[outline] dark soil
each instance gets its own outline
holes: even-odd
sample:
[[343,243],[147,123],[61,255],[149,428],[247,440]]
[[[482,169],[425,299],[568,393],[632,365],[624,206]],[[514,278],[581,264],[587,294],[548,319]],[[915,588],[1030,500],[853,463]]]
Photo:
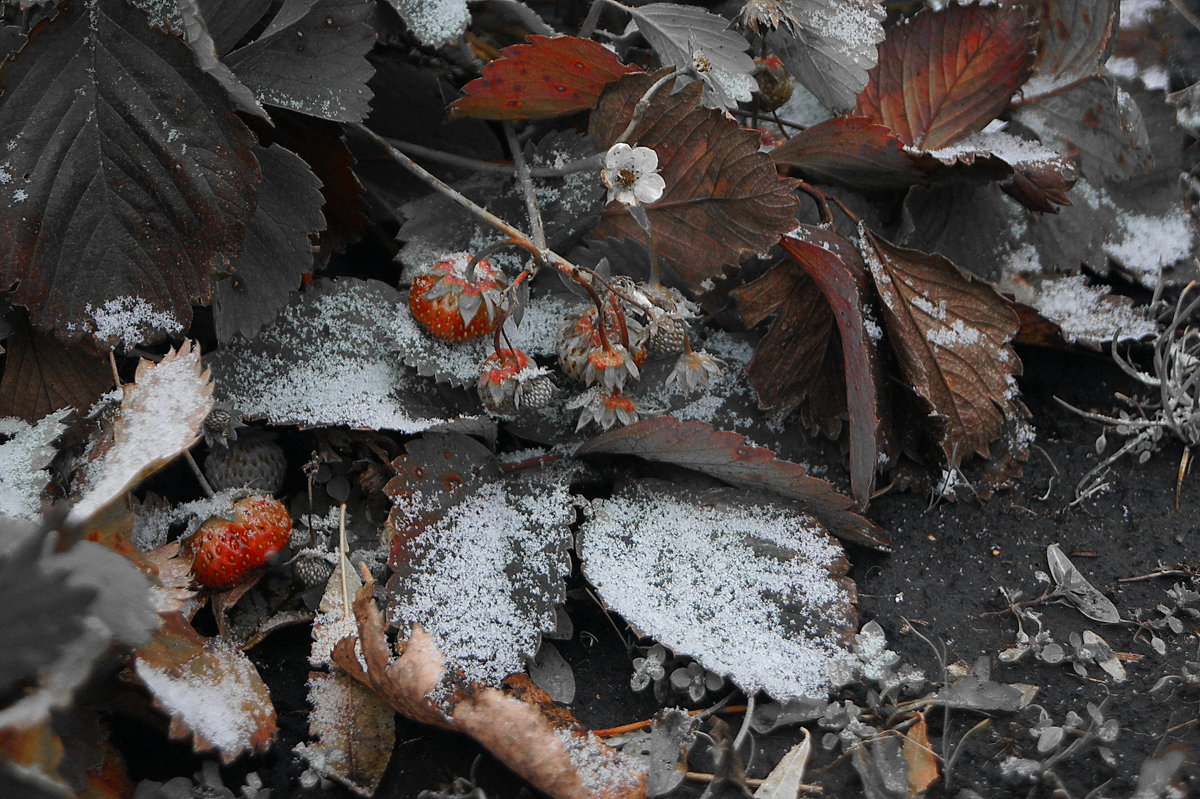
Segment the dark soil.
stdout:
[[[1056,404],[1055,394],[1079,407],[1108,413],[1115,409],[1114,392],[1133,393],[1137,388],[1101,354],[1034,349],[1022,353],[1026,368],[1021,385],[1038,433],[1037,445],[1010,486],[985,501],[969,498],[933,505],[925,494],[892,492],[876,500],[868,515],[887,529],[893,545],[890,554],[851,549],[852,575],[858,585],[860,621],[877,620],[886,631],[890,647],[938,682],[944,665],[989,659],[995,681],[1039,685],[1036,702],[1059,725],[1070,710],[1087,720],[1086,703],[1102,704],[1105,717],[1119,719],[1120,735],[1112,745],[1116,767],[1105,766],[1093,747],[1055,769],[1072,798],[1104,786],[1097,796],[1132,796],[1142,761],[1178,740],[1196,752],[1200,699],[1174,685],[1149,693],[1162,676],[1181,673],[1185,660],[1197,659],[1196,624],[1167,639],[1166,656],[1157,655],[1136,625],[1106,626],[1090,621],[1069,605],[1046,604],[1037,608],[1056,642],[1087,629],[1100,633],[1121,657],[1129,679],[1118,685],[1093,666],[1084,680],[1068,664],[1048,665],[1029,656],[1014,664],[998,663],[996,655],[1015,643],[1016,624],[999,589],[1020,590],[1027,601],[1043,592],[1034,572],[1047,570],[1045,547],[1056,542],[1088,579],[1115,602],[1123,617],[1152,617],[1174,582],[1192,583],[1195,513],[1200,507],[1200,486],[1194,476],[1184,480],[1180,513],[1174,510],[1174,484],[1182,448],[1168,445],[1143,466],[1123,461],[1110,489],[1070,508],[1077,480],[1098,461],[1094,442],[1101,429]],[[574,623],[574,638],[557,644],[577,677],[576,715],[592,729],[607,728],[650,717],[659,707],[650,692],[634,693],[629,686],[633,639],[581,592],[567,604]],[[396,748],[378,797],[409,799],[424,790],[444,790],[455,778],[472,776],[490,799],[537,795],[469,739],[398,719]],[[262,759],[239,761],[229,772],[230,783],[255,769],[275,796],[351,796],[336,784],[302,790],[297,779],[303,767],[290,750],[306,733],[307,628],[280,631],[251,652],[277,703],[281,735],[272,752]],[[1051,796],[1051,789],[1004,783],[999,763],[1010,756],[1038,757],[1030,729],[1038,715],[1029,707],[1022,714],[998,717],[986,731],[974,734],[956,759],[950,787],[939,780],[928,797],[958,796],[967,787],[984,797]],[[162,779],[191,770],[186,746],[163,749],[161,737],[126,721],[115,730],[135,776]],[[830,798],[864,795],[850,760],[817,746],[806,777]],[[785,750],[801,739],[794,726],[757,739],[746,769],[751,777],[764,777]],[[928,719],[935,750],[945,754],[983,717],[962,711],[946,716],[934,709]],[[1178,776],[1192,788],[1200,787],[1191,758]],[[1166,569],[1182,569],[1189,574],[1120,582]],[[686,783],[674,796],[699,796],[704,786]],[[946,650],[942,662],[911,628]],[[690,766],[703,772],[710,766],[699,756]],[[825,731],[813,725],[815,743]]]

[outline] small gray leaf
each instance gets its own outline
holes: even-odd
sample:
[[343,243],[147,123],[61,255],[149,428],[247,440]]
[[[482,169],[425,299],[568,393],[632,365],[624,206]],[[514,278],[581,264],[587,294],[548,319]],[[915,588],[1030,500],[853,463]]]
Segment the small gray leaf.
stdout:
[[1111,601],[1087,581],[1066,555],[1061,550],[1056,543],[1047,547],[1047,560],[1059,594],[1069,601],[1087,618],[1103,623],[1114,624],[1120,623],[1121,619],[1118,611]]

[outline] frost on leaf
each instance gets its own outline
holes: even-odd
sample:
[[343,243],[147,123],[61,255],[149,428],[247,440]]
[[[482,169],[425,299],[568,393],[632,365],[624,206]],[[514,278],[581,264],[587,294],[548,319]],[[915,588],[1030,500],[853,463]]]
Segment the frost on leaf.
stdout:
[[485,447],[460,434],[435,434],[409,445],[407,453],[392,464],[398,475],[384,489],[394,502],[388,525],[392,540],[388,619],[406,636],[417,624],[430,634],[446,661],[447,679],[495,687],[508,675],[525,670],[525,659],[535,656],[542,633],[554,630],[557,606],[565,599],[565,579],[571,571],[568,528],[575,517],[565,471],[550,471],[504,477]]
[[380,696],[331,663],[333,649],[342,638],[357,636],[357,626],[353,611],[353,600],[363,583],[347,558],[342,555],[329,580],[313,624],[313,642],[309,658],[310,665],[319,668],[329,666],[329,671],[310,671],[307,685],[309,703],[313,709],[309,719],[309,735],[314,741],[297,745],[294,751],[306,759],[317,773],[339,781],[364,796],[374,796],[389,761],[394,744],[394,713]]
[[404,21],[410,32],[425,46],[436,47],[446,44],[462,35],[470,18],[466,0],[388,0],[389,4],[395,9]]
[[250,339],[287,304],[290,294],[300,286],[303,275],[313,270],[313,252],[309,235],[325,228],[325,219],[321,211],[324,200],[320,191],[321,183],[301,158],[283,147],[274,145],[269,148],[255,148],[263,173],[258,207],[247,224],[245,241],[242,252],[230,265],[227,276],[217,282],[214,293],[213,312],[218,340],[225,344],[237,334]]
[[110,434],[93,446],[76,490],[79,497],[68,517],[70,521],[82,521],[143,478],[169,462],[199,439],[201,426],[213,405],[213,388],[208,371],[202,363],[199,347],[188,340],[178,350],[169,352],[158,363],[142,360],[137,369],[134,383],[124,386],[120,407]]
[[728,20],[702,8],[671,3],[653,3],[627,9],[639,30],[657,54],[663,65],[676,67],[683,75],[698,73],[705,86],[705,104],[717,107],[736,107],[738,102],[749,101],[756,85],[751,73],[755,70],[754,60],[746,53],[750,45],[742,35],[731,29]]
[[703,492],[647,481],[622,487],[609,499],[595,500],[595,516],[582,524],[579,551],[584,573],[606,604],[638,630],[678,653],[694,656],[705,668],[728,677],[746,691],[764,690],[776,699],[826,694],[829,685],[824,672],[829,661],[846,658],[855,623],[853,584],[845,577],[847,563],[840,547],[814,518],[785,502],[757,492],[722,490]]
[[1110,294],[1106,286],[1090,285],[1084,275],[1062,276],[1035,276],[1013,284],[1011,291],[1017,300],[1035,308],[1040,315],[1056,325],[1065,342],[1098,345],[1111,341],[1140,340],[1156,335],[1159,329],[1157,323],[1143,311],[1134,308],[1129,298]]
[[261,103],[333,121],[359,122],[367,115],[372,94],[367,84],[375,71],[366,57],[375,40],[374,30],[366,22],[375,4],[369,0],[292,0],[283,5],[264,31],[253,42],[223,55],[223,60],[244,84],[253,91]]
[[402,314],[408,313],[401,294],[380,281],[345,280],[316,282],[309,290],[296,296],[274,321],[263,327],[252,341],[234,340],[209,360],[218,384],[218,399],[234,404],[243,414],[275,423],[311,426],[337,425],[415,433],[453,420],[445,416],[446,408],[471,407],[471,399],[462,392],[454,394],[419,379],[401,363],[402,344],[395,335]]
[[77,336],[97,330],[87,307],[102,309],[125,298],[139,298],[151,312],[143,335],[152,337],[190,322],[193,303],[210,299],[212,268],[240,250],[244,223],[254,209],[258,166],[250,151],[250,134],[232,111],[220,88],[194,62],[185,44],[147,25],[145,15],[123,0],[91,0],[75,3],[38,29],[17,59],[4,65],[5,98],[0,110],[0,141],[8,143],[0,164],[0,235],[11,244],[0,252],[0,286],[19,282],[14,301],[30,309],[30,320],[38,328]]
[[789,72],[828,108],[836,112],[854,109],[856,95],[867,85],[867,71],[877,63],[877,46],[884,38],[882,23],[885,15],[883,5],[879,0],[787,0],[786,4],[793,23],[766,35],[767,46],[783,60]]
[[941,256],[899,248],[860,225],[860,248],[882,302],[884,323],[903,378],[928,405],[938,429],[936,439],[948,464],[955,465],[974,452],[986,458],[990,443],[999,436],[1006,420],[1020,413],[1016,400],[1015,378],[1022,366],[1010,343],[1019,328],[1018,316],[990,284],[965,272]]
[[166,616],[166,624],[151,641],[137,652],[133,666],[134,672],[154,698],[155,704],[170,716],[169,735],[175,739],[191,737],[196,751],[216,750],[227,764],[247,750],[262,751],[268,746],[276,731],[275,712],[266,686],[247,656],[220,638],[206,639],[200,636],[179,613]]
[[50,475],[44,470],[58,452],[52,443],[66,430],[65,418],[72,412],[69,408],[54,412],[33,425],[12,417],[0,418],[0,435],[7,439],[0,446],[0,517],[10,517],[34,520],[40,516],[42,505],[42,494],[49,482]]
[[[791,180],[779,177],[769,156],[759,152],[759,138],[715,110],[699,107],[700,88],[692,84],[673,94],[669,83],[655,94],[628,141],[656,150],[666,189],[660,200],[646,207],[660,256],[667,259],[692,290],[698,291],[706,279],[719,277],[726,266],[735,266],[750,255],[766,251],[794,226],[799,204]],[[634,108],[655,77],[640,74],[625,76],[608,88],[590,119],[589,133],[602,150],[612,145],[631,119]],[[647,234],[625,208],[609,206],[592,238],[633,239],[644,243]]]

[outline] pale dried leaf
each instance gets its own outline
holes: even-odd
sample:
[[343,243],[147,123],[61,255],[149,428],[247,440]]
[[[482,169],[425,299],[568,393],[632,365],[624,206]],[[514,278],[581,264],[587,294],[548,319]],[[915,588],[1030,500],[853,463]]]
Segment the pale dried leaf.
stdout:
[[136,370],[135,383],[124,386],[120,410],[113,425],[111,443],[97,447],[85,468],[77,493],[79,497],[68,517],[68,522],[81,522],[145,477],[168,463],[199,440],[201,427],[213,404],[213,388],[208,370],[203,366],[199,346],[186,340],[177,350],[168,352],[157,364],[143,359]]
[[1065,554],[1057,544],[1047,546],[1046,555],[1051,574],[1058,592],[1069,601],[1084,615],[1090,619],[1103,623],[1116,624],[1121,622],[1120,614],[1113,603],[1089,582]]
[[372,797],[378,788],[390,759],[395,740],[394,712],[378,695],[342,672],[311,672],[307,683],[309,703],[313,707],[309,717],[309,734],[316,742],[299,744],[294,751],[305,759],[318,774],[336,780],[362,796]]
[[806,766],[811,753],[811,732],[806,728],[802,728],[804,740],[790,749],[775,766],[754,793],[755,799],[794,799],[799,796],[803,785]]

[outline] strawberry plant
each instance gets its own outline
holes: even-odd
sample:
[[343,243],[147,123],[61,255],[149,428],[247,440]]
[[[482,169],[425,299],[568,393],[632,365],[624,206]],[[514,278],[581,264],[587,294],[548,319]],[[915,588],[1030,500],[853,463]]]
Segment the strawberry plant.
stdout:
[[[707,796],[746,795],[746,738],[793,724],[825,725],[868,797],[919,796],[958,761],[949,710],[1019,717],[1033,699],[1026,686],[991,680],[985,665],[920,675],[884,646],[885,618],[860,625],[857,588],[918,537],[880,525],[875,499],[1019,492],[1047,412],[1021,379],[1029,364],[1153,340],[1154,357],[1171,352],[1171,386],[1193,383],[1188,295],[1197,256],[1195,154],[1183,145],[1200,132],[1195,46],[1174,24],[1190,16],[1163,1],[1033,0],[904,4],[887,0],[747,0],[728,6],[663,2],[527,4],[518,0],[0,0],[0,563],[13,665],[0,670],[0,795],[107,796],[222,790],[383,794],[411,722],[473,739],[521,780],[552,797],[668,795],[696,768],[709,768]],[[614,630],[638,684],[662,703],[745,705],[737,734],[670,710],[634,730],[606,729],[572,668],[591,659],[573,614]],[[138,760],[128,732],[101,747],[93,738],[123,715],[155,722],[199,756],[170,774]],[[299,679],[285,692],[259,664],[294,625],[308,630],[302,653],[280,659]],[[802,785],[809,751],[795,740],[768,784]],[[466,768],[415,786],[448,797],[478,790]],[[1133,300],[1152,295],[1177,307],[1167,327]],[[1162,375],[1117,356],[1120,369],[1151,388]],[[1071,795],[1046,760],[1037,782]],[[1087,474],[1089,499],[1117,455]],[[1164,390],[1160,417],[1187,391]],[[984,785],[989,755],[970,764]]]

